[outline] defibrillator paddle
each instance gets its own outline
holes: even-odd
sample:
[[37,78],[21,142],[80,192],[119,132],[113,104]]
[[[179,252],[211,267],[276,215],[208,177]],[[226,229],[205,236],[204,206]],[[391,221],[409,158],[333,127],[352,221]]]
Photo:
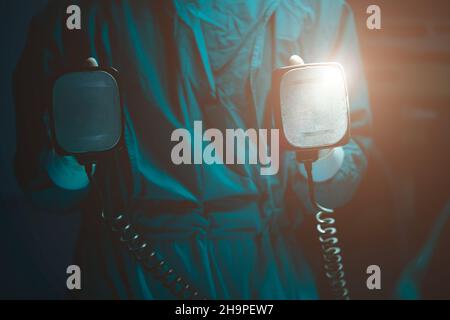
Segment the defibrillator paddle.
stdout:
[[343,261],[336,234],[335,219],[330,216],[334,211],[318,204],[316,200],[312,170],[313,163],[320,158],[320,153],[325,150],[345,145],[350,137],[350,115],[346,81],[344,70],[340,64],[332,63],[304,64],[298,56],[299,63],[276,70],[274,76],[274,83],[277,126],[281,129],[284,147],[296,151],[298,161],[304,164],[307,174],[310,199],[313,206],[316,211],[317,228],[322,249],[326,277],[329,279],[332,291],[337,299],[350,299],[345,278]]
[[118,73],[115,69],[99,67],[97,61],[93,58],[89,58],[84,66],[78,69],[65,71],[56,77],[52,90],[51,126],[55,150],[61,155],[75,157],[79,163],[85,166],[87,174],[94,187],[98,191],[102,208],[102,216],[116,234],[121,242],[145,268],[154,273],[173,294],[181,299],[200,299],[199,293],[180,276],[176,273],[148,241],[141,236],[134,227],[127,212],[126,185],[126,173],[123,154],[126,149],[124,143],[124,118],[123,114]]

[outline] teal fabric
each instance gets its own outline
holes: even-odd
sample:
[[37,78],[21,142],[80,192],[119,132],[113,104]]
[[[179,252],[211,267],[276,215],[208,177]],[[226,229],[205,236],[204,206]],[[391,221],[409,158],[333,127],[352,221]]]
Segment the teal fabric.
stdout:
[[[83,16],[83,30],[69,31],[65,30],[66,1],[55,1],[32,23],[29,40],[16,74],[18,125],[17,175],[24,189],[36,203],[53,205],[53,210],[72,210],[80,206],[89,208],[86,198],[89,190],[65,192],[50,183],[40,160],[51,146],[45,127],[48,102],[45,95],[51,78],[59,69],[79,66],[89,56],[96,57],[100,64],[119,69],[126,116],[126,144],[132,173],[131,198],[133,219],[143,234],[154,243],[175,269],[210,298],[239,299],[318,299],[315,277],[305,257],[298,236],[305,232],[315,237],[315,230],[303,230],[301,222],[310,212],[305,181],[292,152],[281,151],[280,172],[274,176],[260,176],[258,165],[210,165],[174,166],[171,161],[171,132],[179,127],[193,130],[193,121],[202,120],[205,128],[273,128],[274,122],[269,96],[273,69],[286,65],[291,54],[298,54],[307,62],[340,61],[346,69],[349,79],[353,139],[345,148],[344,166],[332,180],[317,185],[319,199],[325,206],[338,207],[350,201],[367,167],[367,153],[370,147],[370,114],[367,90],[352,13],[347,4],[339,0],[291,1],[274,0],[248,1],[221,0],[217,1],[195,0],[151,1],[69,1],[80,5]],[[121,247],[114,235],[103,225],[95,212],[87,208],[76,261],[83,269],[83,298],[115,298],[172,299],[171,294]],[[17,94],[26,90],[29,95]]]
[[442,290],[436,290],[435,296],[431,298],[427,297],[426,290],[426,281],[434,278],[446,285],[445,279],[440,272],[433,273],[433,262],[445,266],[441,258],[439,249],[445,241],[446,228],[450,219],[450,202],[447,202],[444,208],[435,221],[425,241],[415,257],[408,263],[402,271],[400,278],[396,286],[395,297],[397,299],[409,300],[430,299],[446,299],[446,295],[440,292]]

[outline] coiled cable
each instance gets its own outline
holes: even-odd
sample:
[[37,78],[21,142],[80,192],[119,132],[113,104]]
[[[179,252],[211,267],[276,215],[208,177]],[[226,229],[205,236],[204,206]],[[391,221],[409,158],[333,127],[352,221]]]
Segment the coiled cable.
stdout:
[[111,195],[103,195],[93,174],[92,163],[85,165],[86,172],[93,188],[97,194],[102,206],[101,217],[108,224],[110,229],[117,235],[119,240],[143,267],[148,270],[176,297],[181,300],[206,300],[206,298],[202,298],[197,290],[191,285],[181,276],[175,272],[169,264],[149,242],[142,237],[135,229],[131,223],[128,215],[124,213],[111,214],[107,212],[110,207],[105,205],[104,196],[110,201]]
[[136,259],[140,263],[148,270],[154,274],[163,284],[167,288],[179,299],[186,300],[197,300],[201,299],[198,291],[193,288],[182,276],[178,275],[165,259],[160,255],[158,251],[135,230],[125,214],[118,214],[111,219],[108,219],[102,211],[102,218],[109,223],[113,232],[117,234],[120,241]]
[[317,230],[319,233],[319,239],[322,250],[322,256],[324,263],[325,275],[330,284],[331,290],[335,298],[339,300],[350,300],[349,292],[345,278],[344,266],[341,248],[338,246],[337,229],[335,225],[336,220],[332,217],[327,215],[333,214],[334,210],[323,207],[316,201],[314,181],[312,171],[312,161],[305,161],[304,164],[307,174],[309,194],[312,205],[317,212],[315,216],[317,223]]

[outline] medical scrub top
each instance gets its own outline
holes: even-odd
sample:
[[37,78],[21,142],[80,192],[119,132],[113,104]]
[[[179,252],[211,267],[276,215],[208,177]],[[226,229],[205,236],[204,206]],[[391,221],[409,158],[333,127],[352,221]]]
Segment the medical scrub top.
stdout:
[[[75,263],[82,269],[82,290],[77,294],[82,298],[159,299],[176,298],[120,244],[116,236],[100,219],[90,187],[76,191],[63,190],[52,183],[45,170],[45,158],[52,146],[48,131],[51,81],[59,71],[79,68],[88,57],[95,57],[101,66],[118,68],[125,115],[125,141],[130,168],[129,213],[133,222],[144,237],[153,243],[175,270],[207,297],[213,299],[318,299],[315,276],[302,252],[301,233],[307,232],[316,238],[316,230],[302,230],[302,219],[313,219],[305,181],[293,151],[280,150],[280,170],[276,175],[262,176],[259,165],[176,165],[171,161],[172,132],[181,127],[193,132],[194,121],[202,121],[204,129],[274,129],[274,115],[271,91],[273,69],[287,65],[290,55],[299,54],[307,63],[337,61],[344,65],[348,76],[353,138],[345,148],[344,165],[333,178],[317,184],[318,200],[326,206],[340,207],[351,199],[367,166],[367,153],[371,144],[369,101],[352,13],[345,1],[334,0],[294,1],[280,0],[242,1],[228,0],[212,1],[192,0],[152,1],[124,0],[120,1],[51,1],[46,9],[32,21],[25,50],[15,73],[17,132],[16,173],[22,188],[36,206],[57,212],[83,211],[83,220]],[[82,13],[82,30],[67,30],[67,6],[77,3]]]

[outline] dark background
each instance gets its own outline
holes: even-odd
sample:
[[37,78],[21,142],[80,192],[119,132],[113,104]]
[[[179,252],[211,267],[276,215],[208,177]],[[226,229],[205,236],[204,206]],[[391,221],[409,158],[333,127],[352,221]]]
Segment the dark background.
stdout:
[[[353,296],[359,298],[395,298],[397,284],[406,266],[415,259],[431,234],[438,217],[444,230],[434,233],[439,236],[429,264],[421,281],[422,297],[450,298],[447,287],[450,266],[444,207],[450,195],[450,150],[448,143],[450,128],[450,3],[446,0],[387,0],[383,1],[349,0],[355,13],[370,89],[374,119],[375,152],[371,155],[369,171],[354,202],[340,211],[339,226]],[[13,176],[12,164],[15,147],[14,109],[11,91],[11,76],[24,45],[30,18],[44,7],[46,0],[1,0],[0,4],[1,22],[1,99],[0,132],[2,139],[0,147],[0,298],[61,298],[65,292],[65,270],[71,261],[79,223],[77,215],[52,215],[41,212],[33,212],[24,200]],[[382,290],[378,292],[368,291],[365,285],[365,268],[373,263],[382,267]],[[372,32],[366,28],[366,9],[369,4],[378,4],[382,10],[382,30]]]
[[33,212],[24,200],[13,174],[13,160],[15,149],[15,120],[11,81],[12,74],[25,44],[29,24],[32,17],[46,6],[47,0],[0,0],[1,25],[1,83],[0,134],[2,138],[0,150],[0,212],[1,216],[0,229],[0,298],[54,298],[63,297],[66,278],[65,271],[71,260],[77,235],[78,219],[76,215],[68,216],[47,214],[43,212]]
[[[345,239],[352,268],[352,274],[358,275],[357,265],[379,264],[382,268],[384,282],[382,291],[378,295],[365,289],[365,273],[354,286],[357,292],[366,298],[379,297],[405,297],[405,292],[400,296],[396,290],[400,276],[406,277],[412,260],[425,271],[416,279],[423,298],[450,298],[450,255],[448,249],[450,225],[447,218],[450,210],[443,210],[450,197],[450,144],[450,1],[430,0],[387,0],[383,1],[349,0],[355,13],[370,91],[374,121],[375,152],[371,158],[369,172],[358,197],[341,220],[343,241]],[[365,27],[366,9],[371,4],[378,4],[382,10],[382,31],[370,31]],[[425,257],[428,251],[432,259]]]

